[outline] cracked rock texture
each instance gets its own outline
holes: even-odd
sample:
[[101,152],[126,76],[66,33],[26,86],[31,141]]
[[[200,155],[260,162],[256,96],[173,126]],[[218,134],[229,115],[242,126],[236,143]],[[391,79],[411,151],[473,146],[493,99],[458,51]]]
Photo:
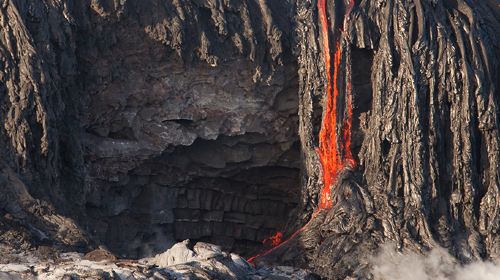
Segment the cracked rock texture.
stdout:
[[[461,264],[480,259],[500,259],[500,205],[498,112],[499,52],[500,9],[496,0],[420,0],[326,1],[329,20],[329,38],[340,46],[341,58],[337,81],[340,90],[336,123],[345,124],[348,86],[353,100],[352,148],[357,167],[340,172],[333,189],[333,208],[314,213],[322,185],[320,163],[316,152],[326,93],[325,60],[316,0],[119,0],[0,0],[0,253],[2,263],[27,263],[25,252],[53,260],[63,251],[87,252],[100,247],[115,258],[139,258],[155,256],[185,238],[217,244],[224,250],[249,256],[262,249],[261,241],[279,230],[286,236],[307,223],[306,229],[272,253],[257,259],[257,263],[280,264],[308,268],[326,278],[370,277],[368,257],[385,241],[394,242],[399,249],[424,252],[434,247],[445,247]],[[185,254],[195,254],[195,248],[186,247]]]
[[[40,239],[58,246],[81,249],[104,244],[119,257],[138,258],[164,251],[178,241],[188,238],[221,244],[224,249],[249,255],[261,250],[261,240],[284,228],[293,215],[300,198],[300,148],[297,130],[298,121],[297,66],[291,51],[294,2],[256,1],[108,1],[47,1],[2,1],[0,13],[1,32],[0,44],[1,152],[2,176],[2,212],[10,217],[4,225],[7,229],[14,228],[25,235],[26,246],[37,246]],[[53,219],[42,211],[54,211]]]
[[[497,261],[500,257],[500,237],[499,124],[499,43],[497,33],[500,13],[497,1],[353,1],[351,7],[344,1],[326,1],[331,45],[338,43],[341,55],[336,82],[339,88],[338,123],[343,124],[348,116],[346,92],[352,91],[353,108],[352,147],[357,163],[355,168],[341,172],[332,191],[333,208],[320,211],[301,234],[271,254],[262,258],[262,262],[284,262],[290,265],[308,266],[326,278],[369,277],[369,257],[378,246],[386,241],[393,241],[400,250],[423,252],[436,247],[445,247],[461,264],[483,259]],[[298,1],[297,20],[299,37],[300,133],[309,186],[303,187],[303,202],[312,210],[316,205],[321,170],[315,152],[319,126],[318,115],[324,103],[325,81],[322,35],[315,1]],[[337,130],[346,129],[339,125]]]
[[[167,249],[177,240],[192,238],[221,244],[226,248],[248,255],[261,246],[260,241],[284,226],[298,202],[300,161],[297,131],[298,119],[297,112],[298,104],[296,64],[289,50],[290,15],[293,6],[282,4],[235,2],[222,5],[219,1],[185,4],[160,1],[128,1],[120,6],[96,1],[86,9],[90,11],[81,15],[77,56],[84,80],[81,121],[85,131],[82,136],[88,188],[85,207],[90,219],[89,228],[94,235],[121,256],[139,257]],[[289,11],[277,17],[260,15],[282,7]]]

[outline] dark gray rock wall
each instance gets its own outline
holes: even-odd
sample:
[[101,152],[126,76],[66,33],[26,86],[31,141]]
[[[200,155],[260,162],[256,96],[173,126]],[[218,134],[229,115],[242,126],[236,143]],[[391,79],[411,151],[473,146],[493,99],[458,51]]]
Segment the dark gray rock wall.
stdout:
[[85,247],[88,240],[83,232],[67,215],[78,215],[77,209],[59,206],[76,203],[84,198],[83,179],[83,160],[78,138],[78,122],[74,113],[76,109],[73,101],[76,95],[75,76],[77,72],[74,33],[74,23],[69,4],[50,1],[1,1],[0,6],[0,124],[0,191],[1,232],[2,243],[13,247],[7,250],[27,250],[32,240],[43,244],[50,243],[79,248]]
[[358,165],[340,173],[333,189],[333,208],[314,213],[322,185],[321,168],[316,151],[325,100],[326,76],[316,1],[233,0],[179,1],[100,0],[84,1],[37,1],[0,0],[0,130],[1,239],[7,244],[19,239],[25,248],[45,242],[72,247],[105,244],[119,256],[139,257],[163,250],[177,240],[191,238],[218,243],[229,249],[251,254],[262,238],[280,229],[289,234],[313,218],[296,238],[260,260],[309,267],[326,277],[367,276],[368,257],[383,241],[394,241],[401,250],[423,251],[436,246],[446,247],[461,262],[499,257],[498,94],[498,45],[499,9],[495,1],[436,1],[426,0],[328,1],[330,46],[338,43],[342,54],[337,81],[340,91],[337,121],[341,124],[348,118],[345,92],[350,84],[353,103],[352,149]]
[[[75,176],[82,171],[81,153],[69,143],[78,138],[72,130],[72,115],[75,109],[72,102],[75,86],[76,65],[75,44],[73,33],[74,23],[67,5],[49,1],[32,3],[28,1],[3,1],[1,17],[2,30],[1,57],[1,91],[2,105],[1,109],[2,121],[1,146],[2,160],[21,175],[28,184],[31,190],[41,197],[53,200],[63,200],[60,186],[67,176],[61,176],[73,170]],[[63,124],[62,119],[67,120]]]
[[88,193],[85,207],[91,218],[90,230],[118,254],[137,257],[165,250],[177,240],[189,238],[213,242],[244,254],[251,254],[263,239],[284,227],[298,201],[300,164],[297,131],[297,112],[296,65],[290,51],[292,5],[286,2],[280,3],[261,1],[205,2],[125,1],[121,3],[108,1],[94,1],[89,5],[81,4],[79,15],[78,44],[77,53],[83,86],[82,119]]
[[48,1],[37,3],[18,1],[4,1],[2,13],[5,35],[1,45],[6,55],[3,74],[2,143],[9,147],[1,150],[7,165],[16,170],[34,197],[56,206],[56,210],[75,218],[94,242],[108,245],[118,256],[139,257],[165,250],[176,241],[190,238],[214,242],[241,253],[250,254],[261,248],[261,240],[283,228],[293,215],[299,199],[300,146],[297,138],[298,105],[296,61],[291,54],[293,2],[255,1],[129,1]]
[[[352,1],[352,11],[346,1],[326,1],[329,20],[330,47],[338,42],[342,56],[338,70],[341,74],[336,82],[340,89],[337,122],[341,124],[347,119],[347,95],[351,84],[353,105],[352,149],[357,161],[357,167],[341,173],[333,189],[333,208],[320,211],[298,237],[262,259],[262,261],[285,260],[290,264],[308,266],[327,278],[342,279],[349,275],[365,277],[370,256],[378,245],[387,241],[395,242],[399,249],[422,252],[434,247],[444,246],[461,262],[499,258],[500,239],[498,234],[500,218],[498,214],[500,199],[498,170],[499,162],[498,105],[499,41],[495,31],[500,26],[498,5],[491,1]],[[316,113],[321,112],[326,84],[320,26],[316,1],[299,1],[297,10],[299,35],[300,131],[309,181],[302,201],[311,203],[308,209],[314,209],[321,183],[317,156],[314,152],[321,118]]]

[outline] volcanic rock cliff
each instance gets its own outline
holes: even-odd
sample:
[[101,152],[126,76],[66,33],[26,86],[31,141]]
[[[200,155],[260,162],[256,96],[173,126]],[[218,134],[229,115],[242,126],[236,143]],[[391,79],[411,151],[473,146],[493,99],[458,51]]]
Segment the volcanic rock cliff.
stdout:
[[[245,1],[223,4],[217,2],[123,1],[80,1],[58,2],[6,1],[2,8],[3,114],[2,153],[5,170],[13,170],[35,198],[53,205],[56,210],[77,218],[82,230],[123,257],[138,257],[165,250],[178,240],[189,238],[224,244],[225,248],[250,254],[264,238],[283,227],[298,203],[300,190],[299,181],[300,161],[297,131],[298,120],[297,67],[291,52],[293,4],[289,3],[249,3]],[[271,15],[272,10],[280,12],[279,16]]]
[[251,257],[265,249],[261,241],[278,231],[291,239],[253,260],[257,264],[282,264],[307,268],[329,279],[369,276],[368,258],[382,242],[394,242],[400,250],[423,252],[435,247],[444,247],[460,262],[500,259],[500,207],[498,105],[500,9],[496,1],[450,0],[377,0],[373,1],[301,0],[188,0],[184,1],[140,0],[0,0],[0,234],[2,262],[9,262],[20,252],[46,250],[87,252],[102,245],[119,258],[142,258],[162,252],[180,240],[189,239],[219,244],[225,250]]

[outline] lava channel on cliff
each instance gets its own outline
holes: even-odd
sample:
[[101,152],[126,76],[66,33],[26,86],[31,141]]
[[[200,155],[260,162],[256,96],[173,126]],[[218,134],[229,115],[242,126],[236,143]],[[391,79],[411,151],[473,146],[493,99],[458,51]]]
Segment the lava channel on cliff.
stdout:
[[[335,50],[332,64],[329,31],[329,21],[326,10],[326,0],[318,0],[318,12],[321,28],[324,54],[325,72],[327,80],[326,93],[326,106],[324,110],[322,124],[319,136],[319,146],[316,150],[318,154],[322,168],[323,174],[323,187],[321,191],[319,205],[307,223],[284,241],[280,242],[283,235],[280,231],[263,241],[265,245],[270,240],[280,240],[272,243],[274,247],[247,260],[250,263],[254,263],[255,259],[266,255],[281,247],[301,233],[317,215],[323,209],[330,209],[333,205],[331,191],[334,184],[340,171],[347,167],[353,168],[356,163],[353,157],[351,149],[352,107],[352,103],[351,84],[347,82],[345,93],[346,99],[346,117],[339,118],[337,110],[340,91],[338,83],[342,57],[340,42],[340,36],[334,39]],[[346,17],[350,14],[355,4],[355,0],[350,0],[349,5],[346,10]],[[343,119],[340,134],[337,130],[339,119]],[[339,34],[343,31],[341,27]]]
[[[339,118],[337,113],[339,90],[338,84],[339,72],[342,55],[340,46],[339,37],[335,41],[335,52],[332,66],[329,43],[328,20],[326,12],[326,0],[318,0],[318,11],[322,29],[325,69],[327,80],[327,91],[326,106],[319,137],[319,147],[317,150],[321,163],[323,174],[323,188],[321,192],[319,207],[321,209],[328,209],[332,207],[331,189],[340,171],[346,167],[354,167],[355,163],[351,149],[352,105],[351,87],[349,82],[346,89],[347,102],[347,117],[343,124],[341,135],[337,135],[337,122]],[[348,15],[354,6],[354,0],[351,0],[346,15]],[[330,70],[333,66],[333,78]]]

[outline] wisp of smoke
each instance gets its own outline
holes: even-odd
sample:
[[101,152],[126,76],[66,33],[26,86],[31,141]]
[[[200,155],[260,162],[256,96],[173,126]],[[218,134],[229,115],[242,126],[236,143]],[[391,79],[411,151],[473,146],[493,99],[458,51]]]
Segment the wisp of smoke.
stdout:
[[421,255],[413,252],[407,253],[396,252],[394,244],[386,244],[381,247],[380,252],[372,258],[371,262],[373,267],[372,272],[375,280],[472,280],[496,280],[500,279],[500,264],[486,261],[480,261],[465,265],[458,264],[454,258],[443,248],[435,248],[425,255]]

